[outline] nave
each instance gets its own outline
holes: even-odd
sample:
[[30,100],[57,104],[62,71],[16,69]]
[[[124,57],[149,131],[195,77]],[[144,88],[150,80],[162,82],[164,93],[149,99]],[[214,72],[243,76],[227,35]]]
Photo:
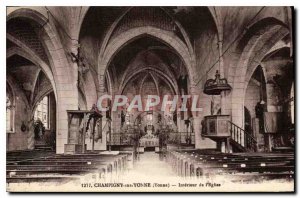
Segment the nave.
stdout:
[[[88,183],[145,182],[168,181],[180,189],[178,182],[215,182],[232,191],[265,190],[293,191],[295,168],[296,131],[295,112],[295,70],[294,55],[295,49],[293,29],[294,7],[222,7],[206,6],[182,7],[178,6],[136,7],[95,7],[79,6],[65,7],[39,6],[35,7],[7,7],[6,32],[6,117],[7,191],[54,191],[66,189],[70,191],[91,190]],[[92,188],[92,190],[108,191],[116,188]],[[236,187],[243,184],[254,184],[253,189],[246,186]],[[280,183],[279,187],[268,188],[273,183]],[[208,190],[197,187],[197,191]],[[127,187],[128,191],[138,189]],[[232,183],[235,188],[227,187]],[[267,184],[259,186],[262,182]]]

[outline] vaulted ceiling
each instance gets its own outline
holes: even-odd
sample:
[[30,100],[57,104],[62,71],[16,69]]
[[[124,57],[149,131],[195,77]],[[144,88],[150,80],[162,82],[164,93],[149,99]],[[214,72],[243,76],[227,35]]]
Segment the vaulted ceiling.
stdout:
[[[234,7],[223,8],[213,7],[187,7],[169,6],[167,7],[79,7],[48,7],[52,13],[50,17],[46,7],[34,8],[39,11],[54,24],[53,29],[57,29],[63,44],[69,39],[66,34],[73,36],[71,29],[79,32],[78,41],[80,45],[80,51],[91,70],[97,90],[100,83],[98,77],[99,60],[103,57],[106,47],[113,44],[114,39],[131,30],[140,27],[154,27],[167,32],[171,35],[171,39],[163,41],[148,35],[140,35],[126,42],[115,51],[106,69],[111,77],[112,86],[122,92],[131,79],[138,79],[150,72],[158,79],[163,78],[166,84],[176,91],[176,82],[180,75],[187,75],[190,69],[185,63],[179,53],[170,44],[173,38],[179,39],[183,44],[182,49],[187,50],[194,68],[194,72],[198,79],[192,79],[194,83],[204,78],[209,69],[213,68],[206,78],[213,76],[218,64],[220,53],[218,47],[221,38],[223,43],[223,52],[243,29],[244,32],[239,39],[235,41],[233,46],[224,56],[225,77],[234,74],[228,67],[239,67],[239,61],[243,51],[247,53],[247,45],[251,44],[254,37],[263,37],[257,44],[266,45],[279,31],[284,38],[267,47],[271,48],[262,59],[258,59],[265,65],[268,76],[274,76],[274,72],[279,74],[285,71],[292,74],[292,61],[290,57],[292,45],[291,40],[291,34],[287,34],[288,30],[289,16],[283,10],[287,8],[265,8],[260,14],[261,7],[252,8],[244,7],[238,9]],[[36,23],[31,19],[19,17],[7,21],[7,34],[31,49],[35,54],[49,66],[49,53],[40,37],[43,26]],[[39,74],[39,66],[21,56],[14,55],[8,58],[8,73],[14,76],[27,92],[35,90],[35,80]],[[7,49],[21,46],[8,38],[7,43]],[[20,76],[23,71],[31,71],[27,77]],[[66,54],[70,54],[70,46],[64,45]],[[248,23],[255,14],[259,14],[253,23]],[[254,70],[250,70],[246,72],[251,76]],[[106,85],[109,80],[105,79]],[[74,21],[81,18],[78,22]]]
[[36,23],[31,20],[19,17],[19,18],[10,19],[7,23],[7,33],[9,36],[6,41],[7,45],[6,46],[9,55],[7,58],[7,68],[6,72],[18,85],[24,93],[29,104],[33,104],[37,102],[41,99],[39,94],[48,92],[52,90],[52,86],[49,80],[46,76],[41,67],[24,56],[28,48],[30,50],[49,66],[49,61],[46,50],[42,42],[39,34],[42,29],[42,27]]
[[41,69],[33,63],[27,59],[21,56],[17,55],[13,55],[7,59],[7,75],[10,75],[18,85],[23,91],[24,92],[28,102],[32,105],[35,101],[36,103],[35,99],[39,99],[41,98],[36,98],[40,91],[43,91],[43,89],[49,89],[50,86],[51,88],[51,84],[49,80],[45,75]]

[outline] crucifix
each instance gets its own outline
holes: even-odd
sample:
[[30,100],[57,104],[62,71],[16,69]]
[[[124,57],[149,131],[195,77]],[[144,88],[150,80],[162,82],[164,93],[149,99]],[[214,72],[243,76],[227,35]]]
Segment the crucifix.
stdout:
[[72,52],[69,54],[71,54],[71,58],[72,62],[76,63],[78,67],[78,85],[79,85],[81,81],[80,79],[82,78],[82,74],[86,73],[88,70],[89,69],[87,64],[86,64],[83,56],[81,55],[80,50],[80,44],[77,44],[77,54],[76,54]]

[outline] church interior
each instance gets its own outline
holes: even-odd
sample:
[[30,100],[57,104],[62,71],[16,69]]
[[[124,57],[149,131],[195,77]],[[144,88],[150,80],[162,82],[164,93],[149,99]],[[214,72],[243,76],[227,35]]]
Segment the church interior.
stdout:
[[[119,181],[144,171],[153,176],[200,179],[219,176],[234,182],[253,183],[260,181],[280,180],[293,183],[295,171],[295,116],[294,85],[295,81],[293,20],[294,16],[292,7],[117,7],[7,7],[6,34],[6,176],[8,185],[36,182],[41,183],[67,181],[88,177],[98,181]],[[172,110],[164,111],[157,107],[141,111],[133,108],[130,112],[126,107],[112,112],[112,99],[105,100],[106,111],[97,110],[97,99],[104,95],[124,95],[132,100],[135,95],[140,95],[143,102],[149,95],[166,96],[199,95],[197,105],[202,111],[192,111],[189,105],[187,111]]]

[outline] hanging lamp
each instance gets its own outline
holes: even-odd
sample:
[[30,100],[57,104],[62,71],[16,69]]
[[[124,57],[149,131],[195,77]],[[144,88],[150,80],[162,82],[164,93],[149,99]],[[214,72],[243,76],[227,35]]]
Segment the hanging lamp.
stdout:
[[231,86],[228,83],[226,78],[220,78],[219,70],[216,70],[215,79],[208,79],[205,83],[204,87],[204,91],[203,92],[208,95],[220,95],[222,91],[226,91],[231,90]]

